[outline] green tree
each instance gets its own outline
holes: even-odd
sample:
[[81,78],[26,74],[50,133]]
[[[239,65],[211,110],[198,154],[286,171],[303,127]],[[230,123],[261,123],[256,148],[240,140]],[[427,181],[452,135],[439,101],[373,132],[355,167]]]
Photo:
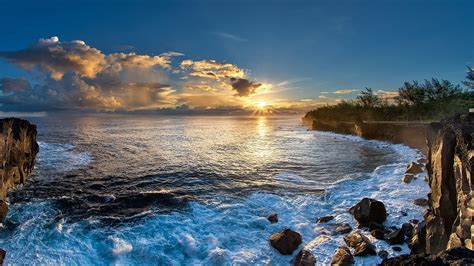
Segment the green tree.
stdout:
[[462,82],[464,85],[471,89],[474,89],[474,69],[468,66],[468,69],[466,77],[467,80]]
[[362,91],[357,97],[357,101],[364,107],[375,107],[381,104],[381,100],[379,96],[370,88],[367,88],[366,86],[365,91]]
[[397,98],[398,102],[402,104],[417,106],[421,106],[425,102],[426,98],[426,91],[424,87],[419,85],[418,81],[413,81],[413,83],[407,82],[405,82],[403,86],[397,91],[399,91],[399,95]]

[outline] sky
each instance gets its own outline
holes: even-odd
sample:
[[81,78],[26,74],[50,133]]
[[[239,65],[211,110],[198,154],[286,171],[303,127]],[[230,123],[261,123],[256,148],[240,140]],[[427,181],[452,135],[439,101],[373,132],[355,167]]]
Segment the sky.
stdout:
[[127,1],[1,1],[0,30],[0,111],[41,111],[64,110],[126,111],[166,109],[193,110],[238,110],[242,109],[299,111],[308,110],[324,104],[334,104],[341,100],[354,98],[366,87],[371,87],[381,95],[391,96],[404,82],[434,77],[458,83],[464,79],[468,65],[474,66],[474,1],[449,0],[309,1],[147,1],[143,0]]

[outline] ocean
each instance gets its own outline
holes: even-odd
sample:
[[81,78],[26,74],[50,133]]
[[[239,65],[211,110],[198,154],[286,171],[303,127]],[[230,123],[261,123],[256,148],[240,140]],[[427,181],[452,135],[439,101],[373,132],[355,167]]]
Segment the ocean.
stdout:
[[[289,265],[302,247],[309,249],[321,264],[328,264],[336,248],[344,243],[341,235],[333,235],[331,224],[348,223],[354,228],[358,226],[347,210],[365,196],[385,202],[389,215],[385,225],[399,226],[411,219],[422,219],[423,208],[412,204],[413,199],[425,196],[429,189],[421,177],[407,185],[400,181],[408,163],[421,157],[418,151],[403,145],[363,139],[356,137],[307,130],[298,116],[207,117],[197,116],[139,116],[110,114],[77,116],[50,114],[44,117],[27,118],[37,126],[40,149],[34,174],[22,185],[9,193],[10,209],[7,219],[0,231],[0,246],[7,251],[6,262],[20,264],[117,265]],[[269,245],[268,237],[285,226],[302,234],[303,244],[290,256],[283,256]],[[376,240],[366,233],[378,249],[385,249],[391,256],[409,252],[408,246],[402,246],[402,252],[394,252],[386,242]],[[375,264],[382,260],[376,256],[356,258],[357,264]],[[316,218],[331,214],[336,218],[326,224],[316,224]],[[272,225],[265,217],[276,212],[280,221]]]

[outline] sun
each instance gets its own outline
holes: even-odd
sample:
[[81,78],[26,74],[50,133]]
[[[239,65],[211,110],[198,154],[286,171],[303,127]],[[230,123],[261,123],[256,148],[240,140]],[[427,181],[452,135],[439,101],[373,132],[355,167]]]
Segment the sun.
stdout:
[[268,104],[264,101],[259,101],[256,103],[256,107],[259,109],[264,109],[266,108]]

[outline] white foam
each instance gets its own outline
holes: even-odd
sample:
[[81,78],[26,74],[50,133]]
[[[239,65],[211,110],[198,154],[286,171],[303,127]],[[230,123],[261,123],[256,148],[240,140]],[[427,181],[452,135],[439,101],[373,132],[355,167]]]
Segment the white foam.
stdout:
[[42,142],[38,142],[40,148],[37,159],[37,163],[39,170],[51,170],[60,172],[63,171],[69,171],[81,168],[88,165],[93,161],[93,157],[90,153],[83,151],[78,150],[74,145],[68,144],[48,143]]

